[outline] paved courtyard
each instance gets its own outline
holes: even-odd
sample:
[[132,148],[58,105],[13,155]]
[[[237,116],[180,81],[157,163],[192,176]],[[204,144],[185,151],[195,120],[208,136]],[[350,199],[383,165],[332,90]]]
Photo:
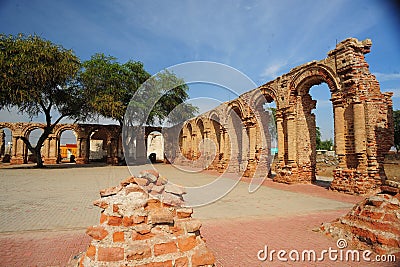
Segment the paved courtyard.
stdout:
[[[85,250],[91,239],[84,234],[86,227],[98,223],[100,210],[92,205],[93,200],[99,197],[98,193],[100,189],[116,185],[124,178],[130,175],[128,168],[121,166],[78,166],[63,167],[41,169],[27,168],[0,168],[0,248],[0,266],[64,266],[70,258]],[[336,242],[315,231],[322,222],[330,221],[344,214],[357,202],[363,198],[327,191],[324,187],[313,185],[283,185],[267,180],[256,192],[249,194],[247,182],[239,182],[233,190],[221,199],[211,204],[196,208],[193,215],[203,221],[202,233],[206,239],[208,245],[215,253],[218,266],[278,266],[296,264],[292,262],[283,263],[275,259],[271,262],[257,260],[257,253],[266,246],[270,249],[300,250],[311,249],[318,251],[331,247],[336,249]],[[216,179],[217,174],[210,171],[201,173],[191,172],[181,172],[169,165],[158,164],[154,165],[160,173],[174,182],[186,186],[201,185],[209,183]],[[353,263],[325,261],[321,263],[305,263],[309,266],[397,266],[386,263]],[[140,166],[132,172],[137,173],[142,169],[148,169],[152,166]],[[232,182],[228,177],[218,181],[223,184]],[[297,262],[297,266],[305,265]]]

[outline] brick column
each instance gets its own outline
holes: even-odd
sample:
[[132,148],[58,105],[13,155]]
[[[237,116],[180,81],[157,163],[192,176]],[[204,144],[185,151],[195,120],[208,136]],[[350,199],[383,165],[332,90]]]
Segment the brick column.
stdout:
[[279,162],[284,162],[285,147],[284,146],[284,136],[283,123],[283,119],[282,114],[281,114],[277,112],[276,116],[277,126],[278,147],[278,156]]
[[247,132],[249,139],[249,149],[248,158],[249,160],[253,160],[255,159],[256,143],[256,138],[257,138],[256,134],[256,129],[255,125],[250,125],[246,127]]
[[288,142],[287,140],[288,148],[288,164],[293,164],[297,162],[297,135],[296,130],[297,132],[296,126],[295,115],[291,113],[289,113],[287,117],[287,136]]
[[359,102],[355,102],[353,105],[354,123],[354,142],[355,152],[357,155],[358,165],[357,169],[365,169],[366,165],[366,137],[365,116],[364,107],[363,103]]
[[346,158],[345,139],[344,118],[344,108],[342,104],[335,104],[334,107],[334,129],[335,147],[335,151],[339,159],[339,166],[343,168],[347,168],[346,162]]

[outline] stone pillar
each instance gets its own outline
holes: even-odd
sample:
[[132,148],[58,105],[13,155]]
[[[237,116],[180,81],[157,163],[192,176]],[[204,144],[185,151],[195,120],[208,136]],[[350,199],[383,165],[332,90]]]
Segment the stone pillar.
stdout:
[[90,143],[90,138],[80,137],[81,138],[77,138],[77,152],[78,156],[76,159],[76,163],[79,164],[84,164],[89,163],[89,151],[90,147],[88,143],[89,141]]
[[0,157],[2,157],[5,153],[5,134],[3,129],[0,129]]
[[284,137],[285,139],[283,124],[283,119],[282,115],[277,112],[276,117],[277,124],[277,128],[278,146],[278,158],[279,162],[284,162],[285,146],[284,147],[285,142]]
[[346,159],[345,134],[344,121],[344,108],[342,104],[341,103],[339,104],[335,104],[334,107],[334,128],[335,148],[335,152],[339,159],[339,167],[343,168],[347,168]]
[[138,130],[138,134],[136,138],[136,164],[142,164],[146,163],[146,157],[145,136],[144,127],[140,127]]
[[11,164],[22,164],[24,163],[24,159],[25,151],[24,153],[25,145],[23,141],[22,142],[21,136],[13,135],[12,140],[12,153]]
[[287,139],[288,149],[288,164],[295,164],[297,161],[297,131],[296,126],[295,115],[291,113],[287,115],[287,135],[288,141]]
[[256,145],[257,134],[255,125],[249,125],[246,129],[249,139],[249,149],[248,158],[249,160],[253,160],[255,159]]
[[364,106],[362,102],[355,102],[353,105],[354,127],[354,142],[355,152],[357,155],[358,162],[358,166],[357,169],[362,169],[363,171],[366,167],[366,132],[365,117]]

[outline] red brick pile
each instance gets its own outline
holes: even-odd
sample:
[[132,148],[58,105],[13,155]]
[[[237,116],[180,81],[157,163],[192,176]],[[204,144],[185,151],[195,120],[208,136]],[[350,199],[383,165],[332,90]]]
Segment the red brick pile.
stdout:
[[201,221],[191,218],[193,209],[182,207],[184,203],[183,196],[185,192],[183,188],[173,185],[155,171],[142,171],[138,177],[130,177],[121,182],[120,185],[100,191],[101,198],[93,203],[102,209],[99,225],[89,227],[86,232],[93,240],[79,261],[80,266],[144,266],[148,267],[153,266],[167,267],[172,266],[214,266],[215,259],[213,254],[206,246],[205,242],[200,233]]
[[386,185],[382,187],[382,192],[367,198],[353,207],[349,213],[333,222],[329,223],[325,223],[321,226],[321,230],[328,235],[337,238],[343,238],[362,249],[369,249],[379,254],[400,253],[400,184],[391,181]]

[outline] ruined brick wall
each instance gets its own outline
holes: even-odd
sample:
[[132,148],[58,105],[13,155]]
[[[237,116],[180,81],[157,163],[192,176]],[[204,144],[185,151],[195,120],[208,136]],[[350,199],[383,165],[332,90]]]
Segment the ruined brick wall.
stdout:
[[321,231],[330,236],[337,238],[343,238],[357,247],[364,249],[369,249],[379,254],[400,253],[400,183],[391,182],[387,185],[383,186],[382,192],[367,198],[353,207],[349,213],[333,222],[329,223],[324,223],[321,227]]
[[191,217],[193,209],[181,207],[184,203],[183,196],[184,192],[182,188],[172,185],[155,171],[144,171],[137,177],[130,177],[122,181],[120,185],[100,191],[101,198],[93,203],[102,209],[99,224],[88,228],[86,233],[93,238],[88,248],[79,261],[80,266],[140,266],[144,267],[157,266],[163,267],[174,266],[213,266],[215,261],[214,255],[207,247],[200,233],[201,222]]
[[[220,135],[218,139],[212,138],[219,149],[220,157],[213,160],[213,166],[218,166],[221,172],[225,167],[229,171],[237,172],[250,177],[256,173],[260,156],[259,151],[271,151],[271,142],[263,143],[260,137],[260,131],[265,128],[265,122],[261,119],[258,106],[273,101],[277,104],[276,128],[278,140],[278,160],[275,181],[286,183],[310,183],[315,180],[316,170],[316,125],[313,111],[316,107],[316,101],[308,94],[311,87],[325,82],[330,90],[334,116],[334,135],[335,151],[339,161],[339,167],[333,172],[334,180],[331,185],[331,189],[352,194],[365,194],[377,191],[386,179],[383,166],[384,155],[388,152],[393,143],[393,125],[391,93],[380,93],[379,83],[369,70],[369,66],[365,59],[365,54],[369,53],[372,45],[371,40],[360,41],[354,38],[349,38],[337,44],[335,49],[329,52],[327,58],[317,61],[313,61],[294,68],[289,72],[253,90],[243,94],[237,99],[224,103],[214,109],[186,122],[182,127],[183,138],[181,146],[184,152],[180,160],[184,164],[191,164],[198,158],[187,156],[187,152],[197,155],[199,138],[196,122],[201,118],[205,129],[212,136]],[[236,113],[244,126],[235,127],[230,123]],[[211,123],[216,116],[221,130],[217,132]],[[264,101],[256,101],[260,94],[264,96]],[[269,157],[267,153],[261,156]]]

